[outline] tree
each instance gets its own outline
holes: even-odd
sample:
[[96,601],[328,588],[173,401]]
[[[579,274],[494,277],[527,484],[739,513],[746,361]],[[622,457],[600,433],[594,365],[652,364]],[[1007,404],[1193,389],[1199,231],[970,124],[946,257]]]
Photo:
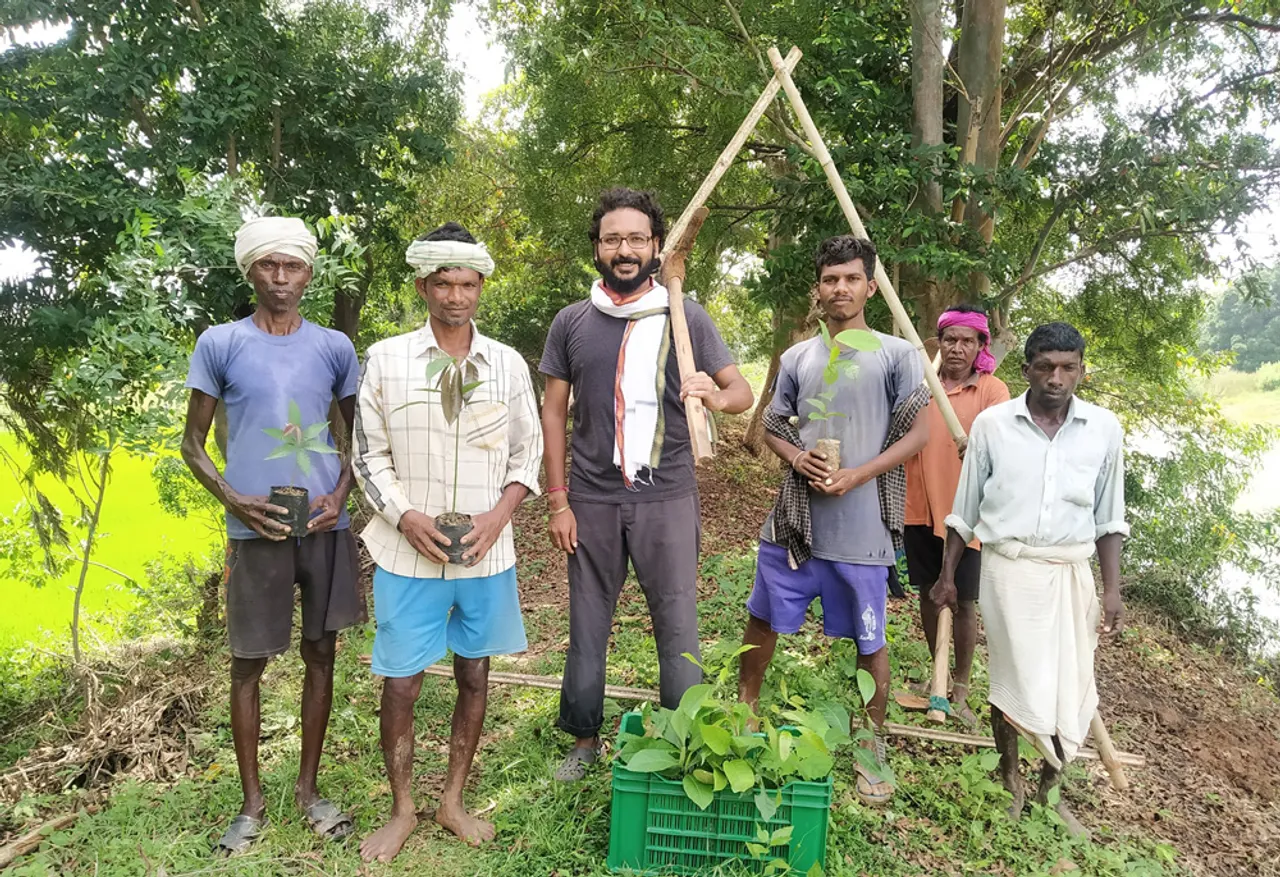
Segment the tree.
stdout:
[[1232,368],[1252,373],[1268,362],[1280,362],[1280,273],[1271,271],[1248,277],[1227,289],[1211,308],[1203,332],[1204,347],[1209,351],[1235,353]]
[[[160,221],[174,218],[187,178],[192,173],[246,177],[255,201],[314,220],[336,214],[353,217],[360,237],[371,243],[386,237],[385,212],[403,203],[403,178],[441,160],[458,111],[457,78],[447,67],[440,47],[445,7],[415,3],[401,4],[398,19],[348,0],[318,0],[296,8],[257,1],[203,4],[199,2],[25,0],[7,5],[0,26],[18,27],[41,21],[69,21],[67,37],[48,47],[11,47],[0,58],[0,226],[40,254],[42,274],[0,289],[0,319],[19,323],[33,306],[51,303],[91,321],[106,303],[88,293],[80,281],[107,266],[118,235],[138,209]],[[206,323],[225,320],[246,295],[229,261],[202,286],[189,290]],[[376,261],[373,247],[356,283],[342,291],[326,320],[354,337],[365,290],[379,275],[400,268]]]

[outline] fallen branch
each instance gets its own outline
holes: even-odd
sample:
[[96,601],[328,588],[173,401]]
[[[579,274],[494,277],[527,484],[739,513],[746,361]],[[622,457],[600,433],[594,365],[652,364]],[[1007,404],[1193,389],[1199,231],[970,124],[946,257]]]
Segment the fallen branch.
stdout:
[[[978,748],[995,748],[995,740],[991,737],[987,737],[886,722],[883,729],[891,736],[903,737],[950,743]],[[514,685],[550,690],[560,690],[562,681],[560,677],[542,676],[500,672],[489,672],[490,683]],[[660,702],[659,694],[656,690],[610,685],[605,685],[605,696],[616,699]],[[1140,755],[1115,752],[1116,763],[1132,767],[1146,767],[1146,758]],[[429,675],[453,679],[452,667],[438,664],[428,667],[425,672]],[[1077,753],[1078,757],[1088,760],[1101,760],[1097,750],[1081,747]]]
[[67,828],[75,822],[83,811],[75,811],[50,820],[0,849],[0,869],[4,869],[17,859],[37,849],[49,835]]

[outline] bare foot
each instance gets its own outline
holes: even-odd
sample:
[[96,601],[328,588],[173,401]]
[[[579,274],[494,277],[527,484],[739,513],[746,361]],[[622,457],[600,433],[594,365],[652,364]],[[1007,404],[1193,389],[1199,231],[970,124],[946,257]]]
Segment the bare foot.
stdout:
[[434,820],[466,843],[477,848],[495,837],[495,827],[490,823],[479,819],[471,815],[462,807],[442,804],[434,813]]
[[1065,803],[1061,802],[1055,806],[1055,810],[1059,816],[1063,821],[1068,832],[1072,837],[1087,838],[1091,836],[1089,830],[1083,826],[1069,809]]
[[1019,782],[1016,789],[1011,791],[1013,799],[1007,811],[1009,816],[1012,821],[1016,821],[1020,820],[1025,804],[1025,794]]
[[360,851],[362,859],[366,862],[379,861],[387,864],[394,859],[418,823],[417,817],[413,812],[406,814],[394,815],[388,823],[361,842]]

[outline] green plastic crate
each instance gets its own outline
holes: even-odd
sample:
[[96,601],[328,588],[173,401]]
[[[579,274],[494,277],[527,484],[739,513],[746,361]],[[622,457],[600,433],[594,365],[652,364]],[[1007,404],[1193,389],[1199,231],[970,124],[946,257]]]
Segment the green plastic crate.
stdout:
[[[740,869],[761,874],[766,863],[776,857],[785,860],[800,874],[804,874],[817,862],[825,868],[827,830],[832,793],[832,778],[822,782],[792,781],[781,789],[781,803],[771,821],[763,822],[750,793],[735,793],[727,789],[715,794],[712,804],[704,812],[685,796],[681,783],[647,773],[632,772],[615,761],[612,770],[612,802],[608,866],[613,871],[646,874],[692,874],[732,860],[741,860]],[[762,860],[753,860],[745,844],[757,841],[757,827],[772,831],[790,825],[794,828],[790,844],[774,848]],[[643,720],[638,712],[625,714],[621,728],[624,733],[643,734]]]

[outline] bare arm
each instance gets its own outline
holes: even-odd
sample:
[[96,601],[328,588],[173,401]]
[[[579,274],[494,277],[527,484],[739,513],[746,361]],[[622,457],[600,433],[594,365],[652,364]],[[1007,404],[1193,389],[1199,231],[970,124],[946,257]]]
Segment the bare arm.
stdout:
[[1117,532],[1106,534],[1095,542],[1104,590],[1104,610],[1103,633],[1119,632],[1123,623],[1123,607],[1120,591],[1120,559],[1124,535]]
[[967,544],[965,540],[955,529],[948,526],[940,574],[937,581],[930,593],[930,598],[939,607],[947,606],[954,609],[957,602],[957,593],[954,582],[954,576]]
[[544,445],[543,461],[547,478],[548,502],[550,510],[549,533],[553,545],[572,555],[577,545],[577,532],[575,514],[569,507],[567,491],[554,489],[568,486],[565,468],[566,452],[566,434],[569,398],[571,386],[566,380],[548,377],[544,394],[541,419]]
[[190,394],[181,450],[182,457],[195,478],[232,514],[261,536],[276,541],[286,538],[291,528],[268,515],[287,515],[287,509],[267,503],[266,497],[245,496],[238,493],[226,482],[207,452],[206,444],[218,399],[198,390],[192,390]]

